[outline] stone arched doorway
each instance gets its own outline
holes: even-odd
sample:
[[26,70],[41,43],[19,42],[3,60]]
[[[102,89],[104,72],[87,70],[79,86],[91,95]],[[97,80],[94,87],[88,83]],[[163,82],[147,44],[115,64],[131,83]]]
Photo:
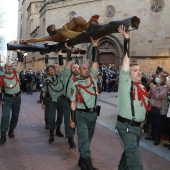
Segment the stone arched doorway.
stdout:
[[[105,65],[110,66],[114,66],[115,68],[119,70],[121,63],[122,50],[122,46],[119,40],[115,37],[111,35],[109,36],[107,36],[100,39],[98,47],[99,47],[99,54],[100,52],[99,63],[101,64],[105,63]],[[90,46],[87,53],[87,59],[91,59],[91,55],[92,47],[90,44]]]
[[107,66],[115,66],[115,54],[113,53],[101,53],[99,59],[99,63],[102,64],[106,65]]
[[122,50],[121,45],[118,39],[115,37],[111,35],[110,36],[104,37],[101,39],[100,40],[99,48],[100,54],[100,59],[99,61],[103,63],[105,63],[105,65],[109,66],[113,66],[117,69],[119,69],[119,66],[121,63]]

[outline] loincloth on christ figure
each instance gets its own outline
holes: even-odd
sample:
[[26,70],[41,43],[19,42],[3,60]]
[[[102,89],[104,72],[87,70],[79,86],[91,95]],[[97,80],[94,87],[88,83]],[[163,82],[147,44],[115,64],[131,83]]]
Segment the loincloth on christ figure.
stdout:
[[61,35],[65,38],[68,39],[74,38],[82,33],[83,32],[79,32],[73,31],[69,29],[68,28],[66,24],[64,25],[63,26],[60,30]]

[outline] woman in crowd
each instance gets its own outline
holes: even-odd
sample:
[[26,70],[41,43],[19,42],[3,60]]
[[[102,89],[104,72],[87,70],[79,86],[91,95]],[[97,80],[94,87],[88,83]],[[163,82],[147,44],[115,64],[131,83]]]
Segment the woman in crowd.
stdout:
[[[167,147],[168,147],[169,151],[170,149],[170,88],[167,94],[167,98],[166,98],[168,106],[167,108],[168,112],[167,110],[166,121],[166,132],[168,133],[166,133],[168,141],[168,143],[166,143],[162,146]],[[170,85],[170,80],[168,83],[167,81],[167,86],[170,86],[169,83]]]
[[145,138],[147,140],[155,140],[154,145],[159,145],[160,143],[162,132],[162,111],[161,113],[162,107],[162,103],[163,101],[166,97],[168,90],[168,86],[164,85],[166,84],[166,76],[164,75],[158,75],[155,79],[155,83],[156,81],[157,85],[154,85],[151,81],[150,86],[150,103],[152,107],[151,108],[150,114],[151,118],[151,135]]

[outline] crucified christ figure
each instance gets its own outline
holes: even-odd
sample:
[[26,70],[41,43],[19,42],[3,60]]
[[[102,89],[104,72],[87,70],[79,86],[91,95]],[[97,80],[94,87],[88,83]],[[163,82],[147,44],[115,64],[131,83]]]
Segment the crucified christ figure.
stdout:
[[[97,15],[93,15],[90,19],[91,20],[87,21],[83,18],[80,16],[76,14],[61,28],[57,29],[54,25],[50,25],[47,27],[47,31],[50,35],[39,38],[33,38],[26,40],[20,40],[20,44],[13,44],[7,43],[7,49],[10,50],[14,50],[19,49],[22,51],[34,51],[34,52],[38,51],[42,54],[59,51],[63,49],[65,49],[65,44],[66,40],[69,46],[74,46],[78,44],[86,43],[90,43],[91,41],[91,37],[95,40],[114,33],[119,33],[118,30],[119,26],[122,25],[125,27],[126,31],[130,31],[137,30],[139,26],[140,22],[139,18],[135,16],[125,19],[121,20],[113,21],[103,24],[99,24],[98,19],[101,16]],[[43,42],[46,41],[51,41],[56,42],[56,44],[48,45],[47,43],[45,44],[35,44],[33,43],[39,42]]]
[[47,41],[52,41],[57,42],[66,41],[64,40],[74,38],[79,35],[84,31],[87,31],[90,25],[93,24],[98,25],[98,18],[101,16],[97,15],[93,15],[90,19],[91,20],[87,21],[82,17],[79,15],[75,14],[62,28],[57,29],[54,24],[50,25],[47,27],[47,31],[49,34],[50,35],[39,38],[33,38],[26,40],[20,40],[20,42],[21,44],[32,43]]

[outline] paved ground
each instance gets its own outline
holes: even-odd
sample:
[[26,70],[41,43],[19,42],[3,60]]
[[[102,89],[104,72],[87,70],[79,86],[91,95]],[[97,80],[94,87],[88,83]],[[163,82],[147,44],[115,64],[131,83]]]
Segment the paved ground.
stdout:
[[[117,114],[116,102],[117,98],[116,99],[117,93],[108,93],[104,92],[106,93],[102,93],[101,97],[98,103],[102,105],[102,111],[100,117],[98,117],[98,123],[99,123],[113,131],[117,132],[115,129]],[[163,144],[168,142],[166,140],[162,141],[160,145],[159,146],[155,146],[153,145],[153,141],[147,141],[143,138],[149,134],[144,133],[141,140],[140,145],[146,149],[170,161],[170,151],[166,148],[163,147]]]
[[[8,136],[6,144],[0,146],[0,170],[79,170],[77,163],[79,157],[77,149],[70,150],[67,143],[66,139],[64,138],[55,137],[55,142],[52,144],[48,144],[49,132],[44,130],[43,112],[39,104],[36,103],[39,97],[39,93],[37,92],[32,95],[28,95],[22,92],[22,103],[19,121],[17,127],[15,131],[15,139],[9,139]],[[100,117],[98,119],[94,137],[92,141],[91,149],[92,151],[92,157],[94,160],[94,164],[101,170],[117,170],[117,165],[119,161],[121,154],[123,150],[122,144],[120,139],[114,128],[115,125],[117,112],[116,111],[116,93],[102,93],[99,104],[102,105],[102,109]],[[149,140],[149,142],[142,139],[140,149],[144,167],[144,170],[169,170],[170,164],[170,151],[162,147],[162,145],[155,147]],[[62,130],[64,133],[64,126],[62,126]],[[75,138],[77,144],[77,135]]]

